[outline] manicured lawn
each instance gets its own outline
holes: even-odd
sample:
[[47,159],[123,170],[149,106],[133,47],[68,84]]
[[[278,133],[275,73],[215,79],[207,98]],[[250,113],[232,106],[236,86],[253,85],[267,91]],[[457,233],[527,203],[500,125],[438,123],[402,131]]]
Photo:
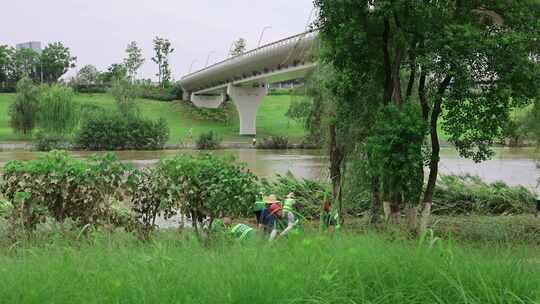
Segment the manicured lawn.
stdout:
[[[234,142],[249,142],[251,137],[238,136],[239,122],[236,114],[229,122],[220,122],[197,119],[192,116],[188,105],[178,102],[162,102],[143,99],[139,99],[138,102],[142,115],[146,117],[156,119],[161,117],[167,120],[170,130],[170,143],[178,143],[186,137],[189,129],[193,128],[193,137],[196,138],[199,134],[212,130],[218,133],[225,141]],[[303,127],[294,121],[287,119],[284,115],[287,111],[291,100],[291,96],[267,96],[259,108],[257,116],[257,138],[275,135],[287,136],[294,141],[300,141],[304,134]],[[9,118],[8,113],[9,105],[16,96],[13,94],[0,94],[0,141],[17,140],[29,140],[13,132],[9,125]],[[75,98],[81,103],[93,104],[112,109],[114,108],[114,100],[110,94],[80,94]]]

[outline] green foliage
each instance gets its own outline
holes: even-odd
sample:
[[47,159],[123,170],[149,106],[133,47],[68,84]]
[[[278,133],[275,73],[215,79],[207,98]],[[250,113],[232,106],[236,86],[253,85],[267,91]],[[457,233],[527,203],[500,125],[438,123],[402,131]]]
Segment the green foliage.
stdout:
[[164,119],[153,120],[147,119],[137,116],[126,116],[118,111],[106,112],[98,109],[96,113],[89,112],[83,120],[79,129],[76,133],[74,141],[76,147],[89,150],[151,150],[162,149],[166,143],[169,137],[169,129],[167,123]]
[[24,77],[17,84],[17,94],[15,100],[10,106],[9,110],[10,122],[11,127],[17,132],[19,132],[25,135],[30,134],[35,127],[38,113],[39,101],[39,90],[33,83],[31,79]]
[[116,102],[117,107],[120,112],[126,116],[132,116],[137,115],[138,109],[135,104],[135,100],[140,94],[137,86],[131,84],[126,78],[112,80],[113,82],[111,92]]
[[53,134],[59,136],[63,136],[71,133],[79,123],[79,105],[74,99],[74,91],[70,88],[56,85],[52,85],[44,88],[41,93],[40,97],[39,106],[38,125],[39,129],[46,133]]
[[[259,193],[258,179],[254,174],[245,169],[243,165],[236,164],[233,158],[221,158],[208,154],[203,153],[196,156],[186,155],[180,155],[172,159],[166,159],[161,161],[158,167],[169,180],[169,189],[182,212],[191,215],[192,219],[196,219],[195,224],[202,225],[204,218],[216,219],[223,215],[232,216],[245,216],[250,213],[253,203]],[[210,232],[209,225],[205,229]]]
[[132,41],[127,45],[126,52],[127,56],[124,60],[124,66],[125,66],[130,79],[133,81],[136,79],[138,69],[142,66],[145,60],[142,54],[142,50],[137,45],[136,41]]
[[202,150],[210,150],[217,149],[221,146],[220,145],[222,139],[218,136],[218,134],[213,131],[208,131],[208,132],[200,134],[196,141],[196,145],[197,149]]
[[[32,245],[13,251],[2,246],[0,275],[9,287],[0,289],[0,297],[8,303],[31,303],[40,302],[69,303],[79,299],[100,303],[219,303],[227,304],[270,303],[437,303],[530,304],[538,302],[538,288],[540,281],[537,248],[520,246],[515,248],[458,246],[447,240],[443,240],[443,246],[430,246],[404,241],[390,241],[384,235],[362,234],[346,234],[334,240],[313,236],[294,242],[277,242],[270,246],[262,246],[258,242],[207,247],[190,240],[179,242],[176,232],[162,232],[155,241],[142,244],[129,235],[97,233],[86,242],[72,243],[60,240],[46,246]],[[180,269],[184,275],[178,275]]]
[[246,39],[242,38],[238,38],[240,39],[234,41],[231,50],[230,48],[230,53],[229,55],[233,57],[236,56],[243,54],[245,52],[247,44]]
[[27,211],[23,215],[26,228],[33,229],[37,223],[41,214],[48,214],[61,223],[68,218],[74,220],[81,225],[91,223],[95,224],[102,221],[109,208],[108,201],[123,182],[123,177],[127,167],[112,154],[108,154],[101,156],[94,156],[88,161],[76,160],[64,151],[55,151],[41,155],[35,160],[27,161],[10,161],[4,166],[3,181],[0,188],[3,195],[9,200]]
[[489,184],[482,181],[479,177],[467,175],[463,176],[449,175],[441,177],[434,193],[433,204],[432,210],[434,214],[445,215],[471,214],[484,215],[501,215],[532,214],[534,210],[535,197],[533,193],[524,187],[511,187],[502,182],[497,182]]
[[115,81],[121,79],[123,79],[127,77],[127,71],[126,67],[122,64],[115,63],[113,64],[107,68],[107,71],[103,72],[98,75],[97,81],[104,84],[111,85]]
[[142,98],[163,101],[172,101],[178,98],[176,88],[176,86],[166,87],[156,86],[150,83],[146,84],[142,84],[140,87],[141,94],[140,94]]
[[262,141],[257,143],[257,148],[260,149],[287,149],[289,146],[289,140],[287,136],[269,136],[271,137],[266,137],[262,139]]
[[407,104],[404,109],[399,110],[394,106],[390,105],[382,108],[377,115],[373,131],[374,135],[368,138],[363,148],[367,157],[366,168],[368,176],[374,176],[380,178],[384,190],[390,197],[400,196],[399,201],[404,199],[406,203],[413,205],[419,204],[423,183],[423,165],[422,144],[427,131],[426,126],[422,120],[420,112],[417,107]]
[[44,80],[50,83],[55,82],[71,68],[75,68],[75,63],[77,58],[72,56],[68,48],[64,46],[61,42],[55,42],[47,45],[43,50],[40,57],[40,67],[42,69]]
[[76,78],[76,83],[79,85],[86,85],[84,86],[92,85],[96,85],[98,80],[99,72],[95,66],[91,65],[85,65],[78,71],[75,80]]
[[128,183],[131,193],[131,209],[134,213],[138,223],[138,231],[143,239],[148,239],[151,233],[155,228],[155,221],[157,216],[161,214],[166,220],[175,214],[175,208],[177,206],[171,193],[176,187],[170,183],[167,177],[160,168],[143,168],[132,172],[128,179]]
[[155,75],[158,76],[159,82],[162,87],[167,87],[171,80],[171,71],[168,60],[169,55],[174,52],[174,48],[172,48],[171,42],[167,39],[156,36],[153,41],[154,47],[155,55],[152,59],[158,66],[158,73]]
[[65,149],[69,148],[64,137],[55,133],[50,133],[40,130],[34,135],[34,145],[36,150],[41,151],[49,151],[57,149]]
[[289,106],[289,108],[285,115],[290,119],[296,120],[298,122],[305,125],[305,121],[309,118],[308,117],[311,111],[312,103],[308,100],[303,100],[299,101],[297,100],[293,100]]
[[[262,187],[262,193],[269,194],[276,194],[280,200],[284,199],[287,194],[291,192],[295,192],[295,198],[299,207],[298,212],[304,217],[311,219],[318,218],[321,211],[321,207],[324,200],[330,191],[330,185],[327,183],[322,183],[306,179],[298,179],[290,173],[284,176],[278,174],[274,180],[263,179],[261,183]],[[350,210],[346,210],[347,213]]]

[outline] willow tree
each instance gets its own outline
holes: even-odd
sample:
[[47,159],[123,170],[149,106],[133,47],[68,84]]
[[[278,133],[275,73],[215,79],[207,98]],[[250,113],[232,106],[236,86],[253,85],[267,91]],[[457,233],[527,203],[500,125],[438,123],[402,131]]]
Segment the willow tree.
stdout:
[[32,80],[26,76],[17,82],[17,94],[13,103],[11,104],[9,109],[10,123],[15,132],[19,132],[25,135],[30,134],[34,128],[36,124],[39,102],[39,88],[35,86]]
[[70,88],[56,85],[52,85],[43,88],[40,97],[38,120],[38,128],[46,134],[63,137],[71,133],[79,123],[79,105],[74,99],[74,91]]
[[[461,155],[477,161],[488,159],[492,154],[490,147],[501,136],[513,109],[527,105],[538,96],[540,71],[531,54],[537,54],[540,34],[540,2],[533,0],[516,1],[460,0],[426,1],[414,0],[314,0],[320,10],[319,23],[322,41],[321,58],[336,68],[336,78],[327,85],[336,96],[338,137],[347,148],[347,157],[355,156],[366,160],[366,171],[372,186],[374,212],[373,221],[377,220],[381,199],[389,201],[396,220],[407,205],[413,222],[419,205],[423,208],[425,219],[429,215],[438,171],[440,146],[438,132],[441,114],[445,117],[442,127]],[[424,182],[423,159],[427,166],[427,181]],[[421,144],[427,145],[422,155]]]

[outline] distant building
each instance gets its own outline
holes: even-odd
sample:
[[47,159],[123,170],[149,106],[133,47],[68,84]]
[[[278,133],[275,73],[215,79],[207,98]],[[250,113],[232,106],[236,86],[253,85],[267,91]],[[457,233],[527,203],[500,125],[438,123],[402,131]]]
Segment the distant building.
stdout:
[[41,54],[42,50],[40,41],[29,41],[31,42],[27,42],[16,44],[16,48],[19,49],[27,48],[32,49],[38,53]]

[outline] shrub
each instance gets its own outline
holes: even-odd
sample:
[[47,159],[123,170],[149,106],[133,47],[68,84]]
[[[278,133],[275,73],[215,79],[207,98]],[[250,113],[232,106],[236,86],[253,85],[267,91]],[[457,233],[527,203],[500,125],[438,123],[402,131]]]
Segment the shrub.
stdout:
[[104,220],[109,206],[107,202],[123,182],[123,176],[128,168],[112,154],[108,154],[101,156],[94,156],[87,161],[77,160],[64,151],[55,151],[39,156],[36,160],[26,161],[10,161],[5,165],[3,179],[0,189],[3,195],[9,200],[15,203],[17,208],[21,205],[23,221],[27,229],[34,228],[40,215],[45,213],[51,216],[60,223],[69,218],[82,225],[90,223],[97,224]]
[[215,109],[207,108],[199,108],[194,105],[190,102],[186,102],[187,108],[189,112],[189,116],[195,118],[199,120],[208,121],[227,122],[237,113],[233,105],[229,102],[225,102],[219,107]]
[[[177,93],[178,95],[178,90],[175,86],[163,88],[163,87],[150,84],[146,84],[141,86],[141,97],[147,99],[157,100],[162,101],[172,101],[176,99],[179,99]],[[180,100],[181,98],[181,90],[180,92]]]
[[34,143],[35,149],[39,151],[49,151],[57,149],[67,148],[68,145],[64,138],[60,135],[52,133],[47,133],[41,130],[36,133]]
[[135,99],[140,96],[139,87],[132,85],[127,79],[123,78],[114,80],[110,91],[114,98],[118,109],[123,115],[130,116],[137,114],[137,108],[135,104]]
[[288,137],[284,136],[270,136],[272,137],[263,138],[262,142],[257,143],[257,148],[262,149],[287,149],[289,145],[289,142]]
[[174,215],[174,201],[169,188],[174,186],[168,182],[167,176],[163,175],[163,171],[156,168],[144,168],[132,172],[128,179],[128,184],[132,193],[131,200],[131,207],[138,224],[137,226],[141,237],[148,240],[151,232],[155,229],[155,221],[158,214],[162,214],[167,219]]
[[210,150],[219,148],[221,142],[221,138],[215,132],[211,131],[208,132],[200,134],[196,141],[196,145],[197,149],[202,150]]
[[75,92],[80,93],[90,94],[93,93],[106,93],[109,89],[110,91],[110,87],[109,85],[101,84],[82,84],[78,83],[71,85],[71,86]]
[[17,132],[24,134],[30,134],[34,128],[37,120],[39,101],[39,88],[34,85],[31,79],[24,77],[17,84],[17,94],[15,100],[10,106],[9,110],[10,122],[11,127]]
[[99,115],[90,115],[84,119],[79,130],[75,135],[75,146],[82,149],[93,150],[123,150],[127,149],[138,150],[151,150],[162,149],[166,143],[169,137],[169,129],[166,121],[162,119],[154,121],[136,116],[125,116],[117,112],[103,113]]
[[210,218],[208,224],[202,227],[209,233],[212,220],[224,215],[233,216],[244,216],[248,215],[259,191],[258,178],[243,166],[235,163],[234,158],[220,158],[206,153],[195,156],[187,155],[181,155],[171,159],[162,160],[157,167],[168,180],[168,190],[172,194],[180,209],[185,214],[190,214],[194,222],[194,228],[198,230],[206,217]]
[[517,187],[511,187],[502,182],[488,183],[483,182],[478,176],[464,175],[466,176],[447,175],[449,176],[442,176],[438,181],[434,194],[432,211],[434,214],[445,215],[470,214],[501,215],[532,213],[534,212],[534,195],[527,189],[521,186]]

